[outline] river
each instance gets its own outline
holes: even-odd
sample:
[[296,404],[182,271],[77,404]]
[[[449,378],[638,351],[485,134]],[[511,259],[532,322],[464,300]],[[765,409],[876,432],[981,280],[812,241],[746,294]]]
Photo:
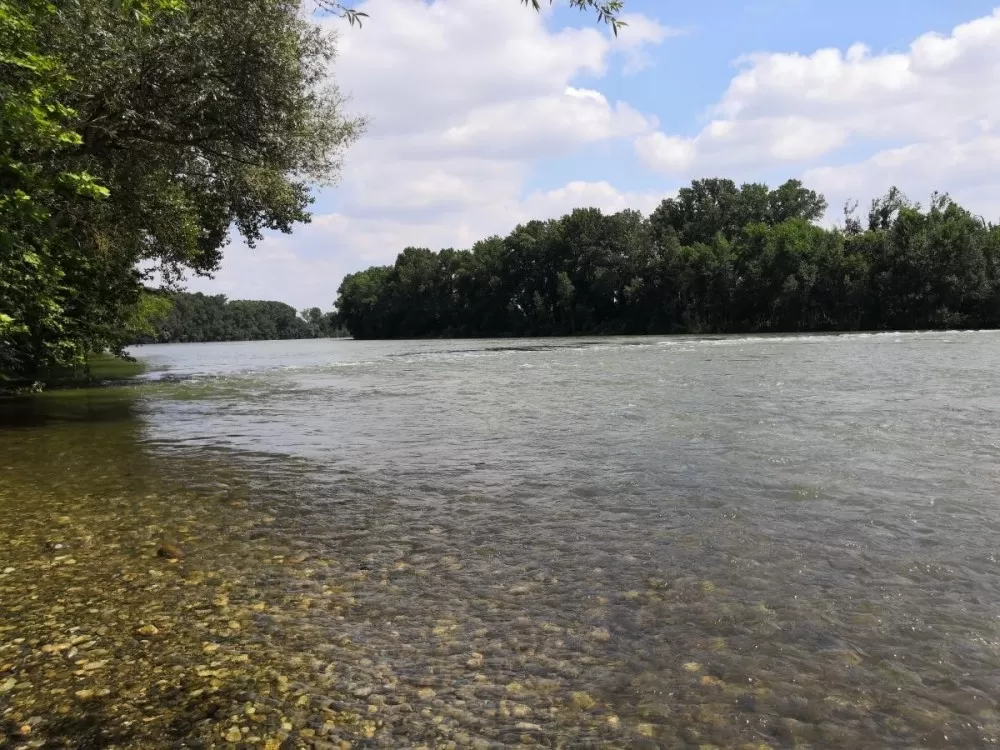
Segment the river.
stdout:
[[137,347],[133,352],[148,368],[139,381],[86,391],[63,391],[0,403],[0,746],[25,747],[474,747],[743,748],[814,747],[986,747],[1000,742],[1000,332],[365,342],[328,340]]

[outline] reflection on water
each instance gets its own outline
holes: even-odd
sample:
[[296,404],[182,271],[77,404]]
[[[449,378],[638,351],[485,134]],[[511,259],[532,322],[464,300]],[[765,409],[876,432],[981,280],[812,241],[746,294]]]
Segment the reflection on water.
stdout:
[[998,453],[997,334],[566,340],[531,342],[282,342],[241,345],[152,347],[138,351],[155,373],[136,386],[7,402],[0,451],[0,731],[14,747],[553,747],[975,747],[995,744],[1000,733],[1000,640],[995,498]]

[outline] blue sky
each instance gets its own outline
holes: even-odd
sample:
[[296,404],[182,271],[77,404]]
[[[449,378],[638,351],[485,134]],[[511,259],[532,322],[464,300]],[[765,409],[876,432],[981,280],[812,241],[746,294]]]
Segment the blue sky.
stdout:
[[251,251],[236,238],[215,280],[191,280],[190,288],[237,298],[264,298],[329,309],[343,274],[389,262],[407,245],[466,247],[490,233],[506,233],[521,220],[558,216],[578,205],[649,210],[693,178],[713,176],[774,183],[796,176],[829,197],[833,222],[847,197],[867,201],[895,183],[917,201],[940,188],[984,215],[1000,218],[1000,39],[1000,0],[840,0],[705,0],[689,3],[625,0],[629,24],[616,41],[587,14],[558,7],[539,16],[512,0],[372,0],[356,4],[372,16],[359,31],[332,19],[323,22],[339,35],[340,56],[331,74],[356,111],[373,120],[366,136],[348,151],[340,184],[317,192],[314,222],[288,235],[271,235]]

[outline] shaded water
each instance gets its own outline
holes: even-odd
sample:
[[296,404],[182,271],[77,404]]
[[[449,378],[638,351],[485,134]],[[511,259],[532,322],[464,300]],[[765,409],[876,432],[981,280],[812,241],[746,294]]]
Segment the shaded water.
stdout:
[[[1000,333],[410,342],[329,341],[147,347],[135,351],[151,368],[146,381],[127,387],[8,403],[0,447],[0,731],[13,746],[90,747],[895,747],[981,747],[1000,738],[1000,568],[996,490],[1000,472]],[[184,548],[179,562],[155,554],[164,541]]]

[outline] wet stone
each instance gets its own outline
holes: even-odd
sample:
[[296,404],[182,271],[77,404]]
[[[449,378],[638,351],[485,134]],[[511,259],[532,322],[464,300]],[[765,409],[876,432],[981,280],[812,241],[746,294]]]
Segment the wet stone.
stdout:
[[185,554],[182,548],[178,545],[165,542],[159,544],[156,551],[157,556],[171,560],[179,560],[184,558]]

